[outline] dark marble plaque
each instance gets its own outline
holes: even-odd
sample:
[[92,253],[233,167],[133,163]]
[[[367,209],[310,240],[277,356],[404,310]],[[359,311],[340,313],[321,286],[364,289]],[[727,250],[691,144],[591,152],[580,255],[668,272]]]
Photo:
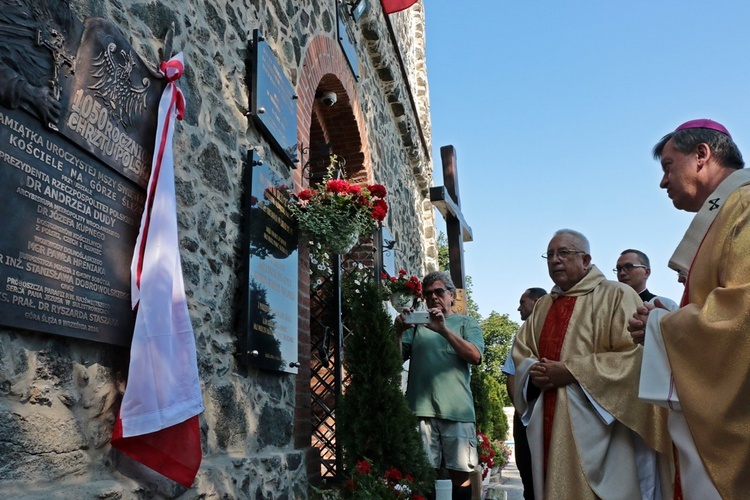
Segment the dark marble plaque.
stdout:
[[285,164],[291,168],[295,168],[297,161],[297,107],[298,97],[291,83],[285,75],[281,66],[260,32],[257,28],[254,32],[251,50],[252,58],[250,69],[251,114],[256,124]]
[[144,190],[149,176],[156,124],[157,104],[165,83],[144,64],[115,25],[101,17],[78,21],[66,1],[0,0],[0,190],[4,202],[0,208],[0,222],[4,237],[0,241],[0,325],[123,345],[129,345],[135,318],[130,306],[130,263],[145,198]]
[[38,122],[22,111],[0,109],[0,211],[4,237],[0,239],[0,324],[38,331],[124,345],[129,345],[134,319],[130,304],[129,266],[145,199],[143,192],[136,184],[121,176],[84,152],[79,151],[60,135],[38,126]]
[[244,282],[245,306],[240,319],[238,352],[242,363],[246,366],[255,366],[265,369],[297,373],[298,345],[298,239],[296,223],[287,208],[287,192],[293,181],[288,172],[278,172],[263,163],[251,151],[245,173],[246,185],[245,217],[246,245],[246,269]]
[[74,75],[66,80],[67,85],[61,99],[64,114],[58,126],[62,134],[124,176],[145,188],[149,179],[155,136],[158,105],[165,85],[163,80],[157,78],[141,60],[118,29],[108,21],[98,18],[86,19],[81,43],[76,58],[76,70]]
[[352,41],[353,37],[350,35],[349,30],[345,21],[347,17],[352,17],[345,10],[349,7],[343,2],[339,2],[337,10],[337,36],[339,44],[341,47],[346,59],[355,79],[359,80],[358,58],[355,45]]

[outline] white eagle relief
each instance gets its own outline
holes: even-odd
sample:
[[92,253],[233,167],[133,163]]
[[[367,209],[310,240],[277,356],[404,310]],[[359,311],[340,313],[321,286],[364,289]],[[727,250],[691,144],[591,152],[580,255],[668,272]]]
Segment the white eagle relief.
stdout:
[[109,43],[106,49],[101,52],[93,61],[92,77],[98,79],[97,83],[90,85],[89,89],[94,91],[96,96],[102,99],[108,108],[112,109],[119,122],[127,129],[131,124],[133,117],[142,113],[146,108],[147,91],[150,85],[149,78],[143,77],[141,87],[135,87],[130,80],[131,74],[136,62],[134,54],[123,49],[119,50],[119,58],[117,52],[117,47],[115,43]]

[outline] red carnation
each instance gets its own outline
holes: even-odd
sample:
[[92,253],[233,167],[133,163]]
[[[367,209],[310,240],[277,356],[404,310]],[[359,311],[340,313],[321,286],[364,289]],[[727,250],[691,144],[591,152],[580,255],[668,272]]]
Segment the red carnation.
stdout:
[[381,279],[385,280],[388,279],[389,279],[389,275],[386,272],[382,271],[381,272]]
[[399,273],[399,277],[402,277],[406,275],[407,273],[407,271],[403,269],[400,269],[398,275]]
[[355,195],[360,195],[362,192],[362,188],[358,185],[349,185],[347,189],[347,193]]
[[372,202],[373,207],[372,216],[375,220],[382,222],[385,218],[387,214],[388,210],[388,206],[386,201],[382,199],[377,199]]
[[374,184],[369,186],[368,185],[368,189],[373,197],[384,198],[386,195],[386,189],[383,185],[379,184]]
[[355,469],[356,473],[362,474],[366,474],[370,472],[371,466],[369,462],[365,460],[359,460],[356,464]]
[[298,198],[303,201],[308,201],[312,198],[313,194],[311,190],[307,189],[300,191],[298,195]]
[[385,218],[387,214],[387,210],[384,209],[380,207],[375,207],[373,210],[371,215],[373,219],[374,219],[379,222],[382,222]]
[[342,179],[334,179],[327,182],[326,189],[327,191],[333,193],[346,193],[350,186],[348,182]]
[[427,500],[426,498],[421,495],[417,494],[415,494],[412,496],[412,500]]
[[404,478],[403,477],[402,473],[397,469],[395,467],[391,467],[388,471],[385,472],[385,478],[390,481],[392,481],[396,483],[400,481]]

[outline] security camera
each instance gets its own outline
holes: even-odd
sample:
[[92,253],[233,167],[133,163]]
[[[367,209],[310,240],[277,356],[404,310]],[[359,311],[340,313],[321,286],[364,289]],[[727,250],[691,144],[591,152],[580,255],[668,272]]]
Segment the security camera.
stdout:
[[326,91],[321,95],[320,100],[326,107],[332,107],[337,101],[337,94],[332,91]]

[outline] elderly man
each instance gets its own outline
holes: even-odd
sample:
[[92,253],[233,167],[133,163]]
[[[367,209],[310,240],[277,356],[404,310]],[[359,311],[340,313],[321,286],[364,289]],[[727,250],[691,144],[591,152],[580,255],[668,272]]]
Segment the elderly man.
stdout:
[[651,272],[649,257],[644,252],[634,249],[626,249],[620,255],[613,271],[616,273],[618,281],[628,285],[636,291],[643,302],[650,302],[654,303],[658,299],[660,307],[670,310],[674,310],[678,307],[676,303],[669,298],[657,296],[649,291],[646,284]]
[[666,457],[672,451],[666,429],[666,414],[658,408],[639,401],[637,396],[638,378],[642,349],[634,345],[626,328],[628,319],[642,302],[632,288],[606,279],[592,263],[588,241],[580,232],[564,229],[556,232],[543,255],[555,287],[538,301],[531,315],[518,333],[513,356],[517,368],[515,384],[515,405],[526,423],[533,466],[535,498],[617,499],[656,498],[670,494],[671,481],[659,482],[660,474],[669,477],[668,459],[657,460],[656,450]]
[[[534,496],[531,457],[525,427],[521,420],[519,413],[515,410],[513,424],[514,452],[516,464],[522,480],[525,500],[533,500]],[[541,297],[547,294],[546,289],[535,287],[526,290],[520,298],[518,310],[522,321],[526,321],[531,314],[536,303]],[[502,368],[502,372],[507,376],[506,385],[508,394],[512,401],[514,394],[515,368],[512,356],[515,337],[505,363]]]
[[750,388],[750,336],[750,173],[745,170],[742,156],[726,128],[714,120],[700,119],[686,122],[660,140],[653,150],[654,157],[660,159],[663,172],[661,184],[677,209],[698,213],[670,260],[670,268],[689,273],[680,309],[670,313],[645,303],[628,323],[635,342],[645,343],[640,396],[646,400],[670,407],[669,431],[677,449],[679,477],[685,499],[747,498],[750,493],[750,406],[748,395]]
[[420,431],[428,458],[434,468],[444,467],[448,471],[453,484],[453,499],[472,499],[470,474],[478,463],[474,405],[470,387],[471,365],[477,365],[481,362],[484,346],[482,331],[474,318],[452,312],[455,299],[456,288],[448,273],[436,270],[423,278],[423,292],[429,315],[429,322],[421,325],[407,324],[404,311],[395,319],[394,330],[401,340],[404,359],[410,359],[409,373],[406,397],[409,405],[418,418]]

